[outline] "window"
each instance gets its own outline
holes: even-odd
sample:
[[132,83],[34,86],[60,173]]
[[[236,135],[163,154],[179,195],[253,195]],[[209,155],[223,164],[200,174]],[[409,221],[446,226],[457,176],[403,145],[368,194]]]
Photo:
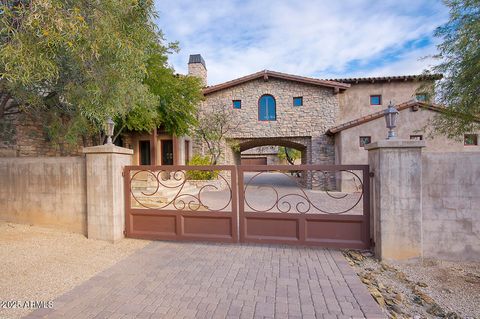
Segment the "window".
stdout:
[[467,146],[471,146],[478,145],[478,139],[476,134],[465,134],[464,137],[464,145]]
[[293,106],[303,106],[303,97],[294,97],[293,100]]
[[410,140],[419,140],[419,141],[423,140],[423,136],[421,135],[410,135]]
[[423,102],[427,102],[427,95],[423,93],[419,94],[415,94],[417,95],[415,97],[417,101]]
[[259,120],[264,121],[275,121],[276,119],[276,102],[273,96],[271,95],[263,95],[259,100]]
[[382,96],[380,95],[370,95],[370,105],[381,105],[382,103]]
[[366,145],[371,143],[371,136],[360,136],[359,141],[360,147],[364,147]]
[[236,109],[240,109],[241,107],[241,100],[234,100],[232,101],[233,105],[233,108]]
[[150,143],[150,141],[146,140],[148,141],[139,141],[139,159],[140,165],[150,165],[151,163]]

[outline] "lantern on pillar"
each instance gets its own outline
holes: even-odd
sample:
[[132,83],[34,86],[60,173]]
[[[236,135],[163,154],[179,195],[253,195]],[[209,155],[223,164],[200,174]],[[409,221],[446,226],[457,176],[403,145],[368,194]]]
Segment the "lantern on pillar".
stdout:
[[112,138],[114,132],[114,128],[115,124],[113,120],[109,117],[106,122],[106,131],[107,139],[106,144],[111,144],[113,143]]
[[396,138],[396,134],[394,131],[398,117],[399,112],[392,103],[390,100],[390,103],[388,107],[384,112],[385,119],[386,123],[386,126],[389,130],[388,134],[387,139],[394,139]]

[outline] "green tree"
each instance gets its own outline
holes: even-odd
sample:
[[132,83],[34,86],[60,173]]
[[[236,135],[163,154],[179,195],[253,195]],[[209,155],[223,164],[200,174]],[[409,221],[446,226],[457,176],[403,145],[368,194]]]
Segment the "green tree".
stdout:
[[[198,112],[198,122],[195,128],[195,136],[201,140],[206,145],[207,151],[210,157],[210,165],[216,165],[224,154],[224,150],[227,144],[226,138],[228,134],[233,132],[239,126],[239,122],[237,122],[231,109],[226,106],[215,106],[210,109],[203,109]],[[231,144],[229,146],[233,149],[238,148],[238,145]]]
[[442,39],[442,43],[438,46],[439,54],[435,57],[440,59],[440,63],[431,70],[435,73],[443,73],[444,77],[437,85],[436,97],[440,103],[447,106],[445,111],[434,118],[432,122],[434,131],[452,138],[457,138],[467,132],[473,132],[480,129],[480,9],[480,0],[445,0],[445,4],[450,8],[450,18],[448,22],[436,29],[435,36]]
[[179,136],[188,134],[196,124],[197,107],[203,98],[201,80],[196,77],[176,75],[174,69],[168,66],[167,59],[167,55],[158,50],[149,59],[147,65],[147,75],[144,82],[149,88],[150,92],[154,95],[155,103],[153,105],[135,105],[125,116],[116,118],[117,126],[115,137],[117,137],[126,129],[130,131],[149,131],[155,127],[162,125],[168,133]]
[[[19,0],[15,1],[2,1],[0,7],[0,85],[8,98],[15,97],[21,111],[43,121],[50,136],[58,137],[74,144],[78,142],[79,136],[84,138],[96,136],[96,142],[101,143],[103,139],[103,124],[108,117],[113,117],[123,127],[134,130],[149,130],[162,121],[173,131],[184,132],[191,122],[191,96],[198,94],[198,86],[193,89],[194,93],[184,88],[195,81],[189,78],[175,77],[172,69],[167,66],[167,55],[177,49],[176,43],[167,43],[153,21],[156,16],[152,0],[101,0],[97,1],[81,0]],[[179,95],[185,98],[178,103],[189,104],[175,114],[173,102]],[[161,84],[172,90],[166,94],[159,92]],[[182,122],[183,111],[188,113],[187,122]]]
[[296,159],[299,159],[301,156],[301,152],[298,150],[291,148],[283,147],[279,147],[278,150],[278,158],[282,160],[287,160],[288,163],[292,165],[294,165]]

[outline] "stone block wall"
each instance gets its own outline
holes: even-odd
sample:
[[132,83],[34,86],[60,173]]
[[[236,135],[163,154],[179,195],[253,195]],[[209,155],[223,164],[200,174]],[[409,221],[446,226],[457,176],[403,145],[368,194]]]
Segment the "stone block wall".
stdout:
[[424,152],[422,158],[423,167],[422,202],[423,220],[422,224],[423,232],[423,257],[429,257],[453,260],[480,260],[480,152],[430,153]]
[[[244,141],[250,139],[266,138],[270,139],[281,138],[285,139],[301,137],[311,139],[311,145],[308,152],[309,163],[318,164],[333,164],[335,156],[333,138],[325,135],[326,130],[333,126],[339,109],[337,97],[332,89],[285,80],[271,78],[266,81],[262,79],[254,80],[215,92],[206,95],[206,99],[201,107],[206,110],[221,106],[225,106],[232,109],[234,117],[239,124],[238,128],[226,137],[231,140]],[[258,102],[261,96],[266,94],[272,95],[276,101],[276,121],[258,121]],[[293,106],[293,97],[303,96],[303,106]],[[233,109],[232,100],[241,100],[241,109]],[[195,151],[199,151],[203,148],[197,144]]]
[[87,228],[86,174],[84,157],[52,157],[34,158],[26,157],[24,158],[0,158],[0,219],[20,223],[26,223],[53,227],[84,234],[86,234]]
[[42,124],[39,120],[21,113],[6,116],[0,119],[0,157],[12,157],[43,156],[49,157],[58,156],[74,156],[81,155],[83,145],[69,146],[65,144],[53,143],[49,138],[47,133]]

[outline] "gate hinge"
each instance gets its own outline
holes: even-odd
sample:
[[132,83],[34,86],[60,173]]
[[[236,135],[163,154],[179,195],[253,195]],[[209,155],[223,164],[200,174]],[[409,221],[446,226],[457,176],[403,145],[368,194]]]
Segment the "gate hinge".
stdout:
[[122,170],[122,177],[124,177],[124,170]]
[[126,230],[124,228],[123,233],[123,235],[126,236]]

